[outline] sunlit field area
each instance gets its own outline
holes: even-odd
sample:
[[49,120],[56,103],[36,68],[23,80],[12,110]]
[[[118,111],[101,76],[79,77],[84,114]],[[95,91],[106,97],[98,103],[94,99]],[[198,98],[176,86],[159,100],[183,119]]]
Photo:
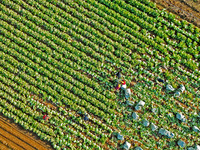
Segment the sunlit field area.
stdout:
[[[115,149],[153,150],[157,149],[178,150],[182,149],[199,150],[200,145],[200,28],[168,11],[158,9],[155,3],[148,0],[0,0],[0,115],[12,121],[34,136],[50,145],[52,149],[60,150],[75,149],[73,150],[85,149],[102,150]],[[3,126],[0,126],[0,146],[12,149],[20,149],[20,145],[15,143],[13,139],[3,135]],[[35,145],[28,142],[26,147],[21,143],[21,148],[33,149]],[[12,135],[21,138],[18,134]],[[22,142],[26,139],[22,139],[18,143]]]

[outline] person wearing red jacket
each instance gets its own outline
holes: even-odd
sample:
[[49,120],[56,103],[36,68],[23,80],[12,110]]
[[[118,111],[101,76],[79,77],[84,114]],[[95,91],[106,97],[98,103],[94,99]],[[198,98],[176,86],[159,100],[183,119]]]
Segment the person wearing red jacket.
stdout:
[[43,117],[44,120],[47,121],[48,121],[49,117],[45,114]]
[[122,84],[121,89],[124,90],[126,89],[126,81],[124,80],[121,81]]
[[126,81],[124,80],[123,79],[121,83],[123,84],[121,85],[126,85]]

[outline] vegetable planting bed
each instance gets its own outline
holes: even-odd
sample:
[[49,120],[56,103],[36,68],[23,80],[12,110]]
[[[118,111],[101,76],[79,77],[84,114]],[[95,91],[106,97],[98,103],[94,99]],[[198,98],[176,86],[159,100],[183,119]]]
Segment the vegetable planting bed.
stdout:
[[18,150],[27,149],[31,150],[40,149],[42,150],[53,149],[47,145],[49,144],[42,141],[35,136],[35,137],[31,134],[27,132],[22,128],[13,123],[12,124],[12,120],[10,120],[4,117],[5,116],[0,116],[0,139],[1,143],[0,148],[3,149],[11,149]]
[[182,18],[188,20],[190,22],[191,22],[200,27],[200,1],[198,0],[194,1],[196,0],[151,0],[153,1],[157,3],[157,4],[161,6],[161,9],[165,8],[166,9],[176,14]]
[[[0,113],[13,123],[21,126],[12,130],[10,126],[4,122],[0,127],[0,144],[11,149],[55,149],[59,150],[74,149],[121,149],[129,145],[131,149],[139,148],[146,149],[170,149],[175,150],[180,149],[184,146],[188,148],[200,144],[199,125],[200,112],[199,108],[200,96],[200,29],[194,25],[182,19],[177,19],[174,14],[158,9],[155,3],[148,0],[58,0],[1,0],[0,7]],[[130,92],[128,102],[123,93],[114,89],[117,84],[116,73],[120,70]],[[34,138],[25,137],[18,129],[25,129],[27,135],[32,134]],[[171,2],[179,7],[182,1],[172,1]],[[47,113],[49,120],[42,119]],[[88,113],[88,119],[84,120],[84,115]]]

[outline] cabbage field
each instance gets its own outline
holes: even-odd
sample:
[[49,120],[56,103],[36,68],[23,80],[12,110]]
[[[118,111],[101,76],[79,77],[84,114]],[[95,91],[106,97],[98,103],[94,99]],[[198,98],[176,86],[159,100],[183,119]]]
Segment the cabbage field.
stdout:
[[[73,149],[134,149],[138,150],[147,149],[169,149],[173,150],[186,149],[194,150],[200,148],[200,33],[200,29],[194,25],[178,18],[173,14],[157,8],[155,3],[145,0],[0,0],[0,112],[5,116],[37,136],[42,140],[49,142],[53,148],[58,150]],[[116,73],[121,69],[122,76],[131,92],[129,99],[125,99],[123,90],[115,90],[117,80]],[[89,121],[83,121],[83,114],[88,114]],[[50,119],[46,122],[42,116],[47,113]]]

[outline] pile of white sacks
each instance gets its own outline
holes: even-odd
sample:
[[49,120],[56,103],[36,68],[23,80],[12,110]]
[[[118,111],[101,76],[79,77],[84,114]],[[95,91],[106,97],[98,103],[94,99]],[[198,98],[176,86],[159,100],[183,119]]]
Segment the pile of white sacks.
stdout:
[[160,128],[159,133],[164,136],[167,136],[169,138],[173,138],[175,136],[174,133],[171,132],[163,128]]
[[177,113],[176,116],[176,118],[183,122],[186,122],[186,120],[185,116],[181,113]]
[[197,145],[193,147],[190,147],[186,150],[200,150],[200,146],[198,145]]
[[186,90],[185,89],[184,85],[180,85],[180,87],[176,90],[171,86],[173,85],[167,84],[166,87],[167,92],[174,92],[175,90],[174,97],[179,97],[181,94],[182,93]]

